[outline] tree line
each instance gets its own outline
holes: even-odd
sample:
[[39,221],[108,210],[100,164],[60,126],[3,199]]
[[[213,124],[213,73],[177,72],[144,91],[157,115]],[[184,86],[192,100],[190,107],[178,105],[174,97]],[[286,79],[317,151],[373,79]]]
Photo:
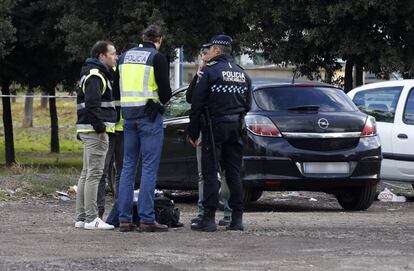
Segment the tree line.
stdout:
[[[165,1],[157,0],[147,1],[69,0],[0,0],[0,85],[2,94],[9,95],[12,81],[27,87],[28,93],[32,93],[34,88],[40,87],[43,93],[55,96],[58,83],[72,89],[76,83],[82,63],[88,55],[90,48],[96,40],[112,40],[119,51],[130,42],[140,42],[140,32],[151,22],[162,25],[166,34],[162,50],[172,61],[174,48],[183,47],[186,58],[191,59],[196,55],[201,44],[206,43],[211,36],[218,33],[227,33],[235,39],[235,51],[254,55],[258,52],[263,52],[264,56],[273,63],[289,63],[295,66],[298,74],[313,79],[321,79],[321,70],[325,70],[327,83],[332,83],[335,72],[342,67],[339,61],[345,61],[344,90],[349,91],[355,78],[357,86],[362,84],[364,70],[379,74],[399,71],[406,79],[414,75],[414,22],[413,18],[414,2],[407,0],[351,0],[347,1],[335,0],[229,0],[191,1],[183,0]],[[15,162],[10,98],[3,97],[3,120],[5,132],[6,164],[10,165]],[[58,119],[55,98],[50,98],[49,103],[51,130],[51,152],[59,152]]]

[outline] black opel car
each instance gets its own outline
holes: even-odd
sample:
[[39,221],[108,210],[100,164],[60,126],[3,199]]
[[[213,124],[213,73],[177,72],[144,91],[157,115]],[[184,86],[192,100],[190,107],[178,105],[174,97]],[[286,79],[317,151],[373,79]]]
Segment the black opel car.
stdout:
[[[334,194],[342,207],[347,210],[365,210],[370,206],[375,198],[381,163],[381,146],[376,131],[375,119],[359,111],[350,99],[341,89],[325,84],[312,82],[300,83],[273,83],[252,80],[254,85],[252,110],[246,116],[248,134],[244,139],[245,144],[243,161],[242,176],[245,202],[258,200],[263,191],[319,191]],[[159,172],[158,187],[165,189],[197,189],[198,181],[196,154],[195,149],[186,142],[186,129],[189,122],[188,114],[191,106],[185,102],[185,87],[173,92],[173,97],[166,107],[164,118],[165,139]]]

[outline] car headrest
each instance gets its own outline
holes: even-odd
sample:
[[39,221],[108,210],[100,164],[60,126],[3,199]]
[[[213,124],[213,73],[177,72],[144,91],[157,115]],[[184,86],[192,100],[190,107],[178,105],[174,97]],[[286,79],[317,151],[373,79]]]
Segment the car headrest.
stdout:
[[378,103],[373,103],[368,106],[368,109],[373,110],[375,110],[387,112],[388,110],[388,109],[387,105]]

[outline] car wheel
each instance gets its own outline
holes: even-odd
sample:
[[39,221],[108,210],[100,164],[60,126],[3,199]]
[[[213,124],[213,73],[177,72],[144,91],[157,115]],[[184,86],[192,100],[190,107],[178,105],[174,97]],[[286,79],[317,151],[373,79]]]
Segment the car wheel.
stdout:
[[243,202],[246,204],[257,201],[262,195],[263,191],[261,190],[254,189],[250,188],[243,188]]
[[345,189],[336,194],[336,197],[339,203],[345,210],[354,211],[365,210],[369,208],[373,202],[375,198],[377,185],[375,184],[371,184],[355,188],[351,188]]
[[254,202],[260,199],[263,193],[263,191],[261,190],[252,190],[251,193],[250,202]]

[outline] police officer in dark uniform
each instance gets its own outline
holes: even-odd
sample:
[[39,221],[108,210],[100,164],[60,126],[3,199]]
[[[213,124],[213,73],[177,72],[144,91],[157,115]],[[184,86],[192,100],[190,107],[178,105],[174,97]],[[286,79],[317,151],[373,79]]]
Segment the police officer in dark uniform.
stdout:
[[190,229],[200,231],[216,231],[215,214],[218,203],[219,184],[217,170],[218,153],[220,153],[221,167],[224,171],[231,195],[229,201],[230,208],[233,210],[231,224],[225,229],[230,230],[243,230],[242,213],[243,215],[242,184],[240,178],[240,171],[242,163],[242,136],[244,132],[244,116],[250,110],[251,102],[251,80],[241,67],[234,63],[230,55],[232,50],[232,38],[226,35],[218,35],[213,37],[208,45],[208,52],[210,60],[199,74],[199,78],[193,93],[189,129],[189,142],[195,146],[201,130],[202,138],[202,173],[204,180],[204,197],[203,201],[204,213],[201,221],[192,224]]

